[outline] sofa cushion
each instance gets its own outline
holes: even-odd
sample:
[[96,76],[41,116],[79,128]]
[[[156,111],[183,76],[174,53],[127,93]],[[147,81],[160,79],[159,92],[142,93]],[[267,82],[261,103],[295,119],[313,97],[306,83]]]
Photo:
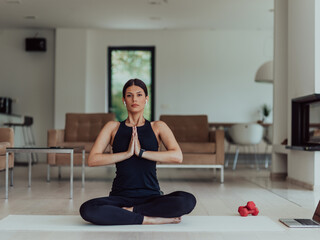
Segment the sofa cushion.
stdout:
[[[70,165],[70,154],[48,154],[48,164],[53,165]],[[86,152],[85,156],[86,164],[87,166],[88,157],[91,150],[93,146],[94,142],[64,142],[59,144],[60,147],[84,147]],[[80,153],[76,152],[75,154],[74,152],[74,166],[78,166],[82,164],[82,153]],[[105,153],[109,153],[113,150],[109,144],[104,151]]]
[[209,136],[209,131],[208,120],[206,115],[161,115],[160,120],[164,121],[169,127],[172,131],[175,137],[178,142],[208,142]]
[[[5,169],[6,163],[6,149],[7,147],[11,147],[11,144],[8,142],[0,142],[0,171]],[[12,168],[14,165],[14,160],[13,153],[10,153],[9,156],[9,168]]]
[[5,155],[6,153],[6,148],[9,147],[10,147],[10,143],[8,142],[0,142],[0,155]]
[[[6,161],[6,156],[1,156],[0,154],[0,171],[4,170],[5,169]],[[12,168],[14,165],[14,158],[12,152],[9,156],[9,166],[7,167]]]
[[6,128],[0,128],[0,142],[9,142],[11,147],[12,146],[14,145],[14,133],[13,128],[9,128],[5,127]]
[[[70,154],[56,154],[55,164],[51,164],[54,165],[62,166],[60,165],[69,166],[70,166]],[[74,158],[73,160],[74,166],[81,166],[82,164],[82,154],[80,153],[76,153],[74,154]],[[88,157],[89,153],[86,153],[85,156],[85,165],[87,165]],[[50,164],[52,163],[48,163]]]
[[212,143],[205,142],[201,143],[197,142],[192,143],[186,142],[180,142],[179,145],[183,153],[209,153],[214,154],[215,152],[215,143],[210,142]]
[[185,165],[210,165],[217,164],[216,155],[214,154],[195,154],[189,153],[187,154],[183,154],[183,160],[181,164],[173,163],[159,163],[158,161],[158,164],[166,164]]
[[79,141],[86,142],[94,142],[101,130],[107,122],[111,121],[115,119],[114,113],[98,113],[92,114],[84,113],[77,114],[79,113],[68,113],[66,114],[65,137],[65,142],[75,142]]
[[[178,143],[183,153],[207,153],[214,154],[216,151],[216,144],[212,142],[180,142]],[[162,143],[161,142],[159,151],[166,151],[166,149]]]
[[71,147],[69,148],[76,147],[84,147],[86,152],[90,152],[94,143],[95,142],[63,142],[59,144],[59,147],[68,147],[66,148]]
[[[84,147],[86,152],[89,153],[91,150],[94,144],[94,142],[64,142],[59,144],[60,147]],[[108,145],[105,150],[104,152],[107,153],[111,152],[111,147],[112,146]]]

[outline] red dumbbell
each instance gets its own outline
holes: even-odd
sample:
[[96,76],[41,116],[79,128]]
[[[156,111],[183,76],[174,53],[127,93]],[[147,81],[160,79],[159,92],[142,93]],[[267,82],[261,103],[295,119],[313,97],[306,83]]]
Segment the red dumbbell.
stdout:
[[241,216],[244,217],[248,216],[248,214],[252,214],[253,216],[257,216],[259,214],[259,210],[256,208],[252,210],[250,210],[245,207],[241,206],[242,207],[239,207],[238,211]]
[[247,202],[247,205],[245,206],[248,210],[252,210],[256,209],[256,206],[254,202],[252,201]]
[[254,202],[250,201],[251,202],[248,202],[246,206],[240,206],[238,209],[239,214],[244,217],[248,216],[248,214],[252,214],[253,216],[257,216],[259,214],[259,210],[258,209],[255,205]]

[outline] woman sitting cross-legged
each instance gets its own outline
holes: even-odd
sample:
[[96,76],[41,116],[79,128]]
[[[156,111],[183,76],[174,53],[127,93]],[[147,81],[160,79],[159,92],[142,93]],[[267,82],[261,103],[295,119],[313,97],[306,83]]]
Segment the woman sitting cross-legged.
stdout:
[[[127,109],[128,114],[128,118],[121,122],[112,121],[107,123],[101,131],[90,153],[88,161],[88,166],[101,166],[111,164],[116,164],[116,176],[113,182],[112,189],[108,197],[102,197],[93,199],[83,203],[80,209],[80,213],[83,219],[94,224],[101,225],[155,224],[179,223],[181,220],[181,216],[189,213],[193,210],[196,204],[196,198],[190,193],[182,191],[178,191],[163,195],[160,189],[156,174],[156,162],[167,163],[182,163],[182,152],[170,128],[163,121],[158,121],[150,122],[143,117],[144,108],[148,101],[148,92],[145,83],[138,79],[131,79],[123,86],[123,102]],[[160,140],[161,140],[168,151],[158,152]],[[108,144],[112,145],[113,153],[103,153]]]

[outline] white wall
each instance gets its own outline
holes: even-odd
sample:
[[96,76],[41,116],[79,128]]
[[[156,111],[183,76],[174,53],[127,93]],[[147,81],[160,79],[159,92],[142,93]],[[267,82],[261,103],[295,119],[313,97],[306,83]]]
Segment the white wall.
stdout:
[[316,65],[315,70],[315,92],[320,93],[320,67],[317,67],[320,66],[320,45],[318,44],[320,41],[320,30],[319,32],[320,26],[320,3],[319,1],[315,1],[315,7],[314,11],[315,15],[315,23],[314,27],[315,31],[315,41],[314,39],[315,47],[315,67]]
[[[5,96],[17,99],[17,102],[13,103],[12,110],[14,114],[34,116],[34,130],[37,144],[45,146],[47,142],[47,129],[53,128],[53,109],[54,101],[53,97],[54,89],[54,57],[55,35],[54,30],[24,29],[0,29],[0,96]],[[47,41],[47,52],[26,52],[24,43],[26,37],[34,37],[37,32],[39,37],[44,37]],[[16,146],[23,143],[20,138],[15,140]]]
[[75,29],[70,30],[58,29],[56,32],[56,42],[60,44],[56,44],[55,79],[55,97],[54,120],[54,125],[62,129],[65,127],[65,119],[61,117],[65,115],[66,112],[85,112],[86,84],[86,68],[87,64],[86,51],[86,31]]
[[[320,5],[318,0],[304,0],[306,1],[294,0],[286,1],[280,0],[275,1],[275,8],[276,16],[280,18],[275,18],[275,24],[276,28],[275,37],[275,51],[280,50],[275,55],[275,93],[276,99],[284,101],[283,97],[287,94],[287,104],[281,103],[281,101],[274,101],[276,113],[275,111],[274,125],[282,134],[276,133],[275,143],[279,143],[280,137],[285,133],[287,134],[288,144],[291,144],[291,99],[312,94],[319,90],[319,64],[320,51],[318,37],[320,33],[320,16],[315,15],[320,13]],[[287,170],[288,174],[288,178],[296,182],[305,184],[315,189],[320,189],[320,174],[317,167],[320,166],[320,154],[315,152],[296,151],[292,150],[288,154]],[[273,172],[281,172],[284,165],[280,163],[280,158],[276,159],[275,166],[273,166]],[[280,127],[284,127],[284,123],[287,123],[287,132]],[[281,50],[280,46],[287,47],[287,51]],[[277,31],[277,27],[282,27],[282,31]],[[286,111],[286,117],[282,112]],[[284,18],[279,17],[282,14]],[[284,28],[287,24],[287,30]],[[283,43],[287,42],[287,46]],[[286,66],[287,68],[287,76],[286,73]]]
[[[69,38],[67,47],[75,37],[82,43],[86,40],[86,49],[82,49],[82,53],[78,52],[80,48],[70,50],[66,47],[56,55],[56,72],[61,72],[56,77],[56,82],[63,82],[67,80],[76,84],[82,85],[85,89],[85,112],[107,111],[107,68],[107,46],[147,45],[156,47],[156,120],[162,114],[208,114],[210,122],[245,122],[258,120],[258,111],[265,102],[272,106],[272,85],[254,82],[255,72],[263,62],[273,59],[273,33],[268,31],[210,31],[205,30],[193,31],[189,30],[179,31],[162,30],[154,31],[79,30],[75,34],[73,29],[57,29],[57,49],[66,45],[66,41],[61,41],[62,38]],[[80,81],[77,73],[58,67],[70,64],[68,56],[75,53],[88,56],[85,68],[82,60],[73,62],[81,71],[86,70],[85,76],[86,80],[84,85],[83,77]],[[59,128],[64,126],[64,113],[76,109],[80,109],[80,105],[84,106],[82,101],[71,104],[65,102],[63,107],[56,103],[55,115],[56,119],[55,126]],[[73,91],[72,87],[65,91]],[[56,93],[62,97],[64,94]]]
[[[289,133],[288,123],[291,119],[288,114],[288,108],[290,108],[291,104],[288,98],[288,0],[280,0],[274,2],[274,10],[275,8],[274,17],[274,75],[273,108],[273,145],[280,145],[284,140],[288,138],[288,131]],[[284,177],[287,173],[287,155],[280,152],[274,152],[272,156],[271,176],[273,177],[277,174],[280,174]]]
[[90,113],[99,112],[108,112],[108,106],[107,102],[108,96],[106,95],[107,87],[107,62],[106,64],[107,58],[107,50],[105,46],[101,48],[95,46],[95,42],[99,42],[99,35],[95,34],[88,34],[87,39],[87,64],[86,87],[86,107],[85,105],[86,112],[92,112]]
[[[315,4],[316,0],[308,0],[302,2],[298,0],[290,0],[288,3],[288,20],[289,24],[288,35],[288,96],[289,100],[299,97],[315,93],[315,82],[316,84],[315,73],[316,66],[315,63],[315,56],[316,52],[315,45],[320,43],[315,43],[315,33],[320,30],[315,29]],[[290,151],[288,157],[288,176],[289,178],[310,184],[316,188],[320,188],[320,183],[318,180],[320,174],[316,173],[315,162],[320,160],[315,158],[315,153],[313,152]],[[288,135],[289,143],[291,143],[291,121],[290,119],[288,126],[290,130]],[[291,106],[288,109],[288,116],[291,116]]]

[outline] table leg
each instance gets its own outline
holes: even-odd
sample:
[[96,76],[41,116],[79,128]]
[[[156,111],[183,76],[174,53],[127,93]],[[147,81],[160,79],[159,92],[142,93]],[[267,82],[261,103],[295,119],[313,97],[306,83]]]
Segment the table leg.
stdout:
[[13,166],[10,170],[10,187],[13,187],[13,176],[14,172],[13,171]]
[[58,166],[58,177],[60,181],[61,178],[61,166]]
[[82,150],[82,188],[84,188],[85,178],[85,150]]
[[5,185],[6,190],[5,197],[7,200],[8,198],[8,169],[9,165],[8,167],[9,163],[9,154],[10,153],[6,152],[6,169],[5,178],[6,176]]
[[47,164],[47,182],[50,182],[50,164]]
[[28,168],[28,187],[31,187],[31,167],[32,159],[31,154],[33,153],[30,153],[29,161]]
[[73,199],[73,159],[74,161],[73,156],[74,151],[73,150],[70,154],[70,159],[71,157],[70,162],[70,199]]
[[223,183],[224,183],[224,167],[222,164],[221,168],[220,177],[220,182]]

